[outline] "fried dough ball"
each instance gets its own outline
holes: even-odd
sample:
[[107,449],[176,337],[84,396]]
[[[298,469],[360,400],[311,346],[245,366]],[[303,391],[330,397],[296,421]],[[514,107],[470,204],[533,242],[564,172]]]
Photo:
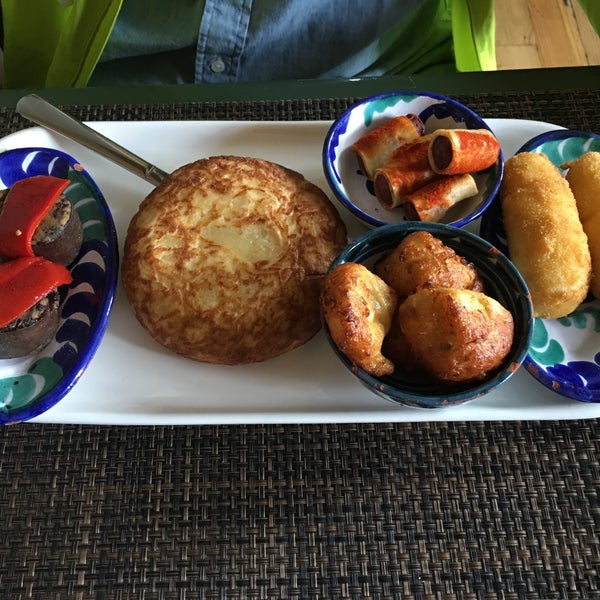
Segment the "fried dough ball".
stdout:
[[513,315],[496,300],[478,291],[435,287],[420,289],[405,300],[398,309],[402,331],[412,352],[428,373],[445,383],[463,383],[481,380],[500,365],[510,350],[514,335]]
[[432,286],[453,288],[472,289],[476,291],[483,291],[484,285],[475,267],[436,237],[425,231],[416,231],[405,237],[394,251],[376,264],[374,272],[389,285],[395,289],[399,296],[408,296],[421,287]]
[[393,316],[398,304],[397,293],[369,269],[360,264],[349,262],[335,266],[326,276],[321,294],[321,305],[324,319],[337,346],[351,361],[373,376],[390,375],[394,370],[394,364],[382,354],[381,350],[384,337],[390,329]]

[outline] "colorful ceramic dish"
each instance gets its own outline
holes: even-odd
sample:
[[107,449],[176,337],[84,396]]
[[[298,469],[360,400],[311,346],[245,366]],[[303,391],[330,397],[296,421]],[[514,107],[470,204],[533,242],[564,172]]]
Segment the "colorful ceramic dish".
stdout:
[[349,244],[332,263],[331,268],[345,262],[356,262],[371,267],[377,259],[393,250],[403,238],[415,231],[427,231],[474,265],[483,279],[487,294],[497,300],[512,313],[515,325],[514,340],[511,350],[501,367],[476,384],[449,385],[435,382],[429,377],[416,377],[411,374],[395,373],[391,376],[373,377],[351,362],[337,347],[325,324],[324,329],[330,346],[348,371],[358,379],[371,392],[401,405],[420,408],[442,408],[458,405],[485,395],[507,381],[519,369],[530,343],[533,322],[532,309],[528,290],[518,272],[510,261],[494,247],[478,236],[463,229],[436,223],[407,222],[384,226],[370,230]]
[[[532,340],[524,365],[529,373],[550,390],[567,397],[584,402],[600,402],[600,301],[590,297],[571,314],[561,319],[535,319]],[[544,152],[558,168],[565,162],[574,159],[587,151],[600,151],[600,135],[588,132],[563,130],[555,130],[534,137],[520,148],[518,152]],[[504,252],[508,254],[499,198],[492,203],[481,220],[481,235]]]
[[[357,169],[357,160],[351,148],[352,144],[368,132],[394,117],[411,113],[418,115],[425,126],[425,134],[440,129],[490,129],[483,119],[470,109],[457,101],[447,97],[426,92],[406,91],[394,91],[367,98],[349,108],[333,123],[326,136],[322,158],[325,176],[335,196],[350,212],[368,226],[379,226],[389,223],[401,222],[406,220],[402,207],[387,210],[381,206],[375,196],[372,183]],[[461,201],[447,211],[441,222],[461,227],[478,218],[486,209],[498,190],[503,171],[503,157],[501,151],[497,162],[492,166],[474,175],[478,190],[475,196]]]
[[69,268],[74,281],[63,290],[59,327],[49,344],[38,352],[22,358],[0,360],[0,424],[9,424],[28,420],[40,414],[61,400],[77,382],[95,353],[107,326],[116,288],[118,265],[116,234],[112,218],[102,193],[89,175],[73,157],[61,151],[45,148],[25,148],[10,150],[0,154],[0,188],[7,188],[17,181],[35,175],[50,175],[71,180],[64,193],[75,206],[83,225],[83,241],[79,254]]

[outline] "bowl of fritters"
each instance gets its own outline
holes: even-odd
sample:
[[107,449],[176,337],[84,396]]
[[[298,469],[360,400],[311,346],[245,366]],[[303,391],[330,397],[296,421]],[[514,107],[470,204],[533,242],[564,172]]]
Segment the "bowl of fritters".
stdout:
[[462,404],[488,393],[507,381],[520,366],[527,352],[532,335],[533,313],[528,289],[514,265],[493,246],[478,236],[463,229],[437,223],[406,222],[371,229],[351,242],[331,264],[321,291],[321,310],[325,334],[332,349],[350,373],[372,392],[401,405],[422,408],[439,408]]
[[406,221],[438,222],[462,227],[481,216],[497,193],[503,173],[503,155],[498,141],[485,121],[466,105],[448,97],[428,92],[406,91],[393,91],[366,98],[350,107],[335,120],[325,138],[322,156],[324,173],[331,189],[338,201],[357,218],[369,227]]

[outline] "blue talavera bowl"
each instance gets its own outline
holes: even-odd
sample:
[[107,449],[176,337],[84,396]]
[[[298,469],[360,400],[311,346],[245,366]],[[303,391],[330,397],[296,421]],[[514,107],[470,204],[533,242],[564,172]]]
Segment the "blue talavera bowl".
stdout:
[[342,263],[349,262],[361,263],[370,268],[381,258],[396,248],[403,238],[416,231],[427,231],[474,265],[483,279],[487,294],[497,300],[512,313],[515,326],[513,346],[502,365],[480,382],[453,386],[435,381],[430,378],[404,373],[399,369],[391,376],[373,377],[349,360],[339,349],[333,340],[324,321],[324,331],[330,346],[347,370],[369,390],[375,394],[403,406],[432,409],[459,405],[485,395],[507,381],[520,367],[529,347],[533,324],[533,314],[529,292],[521,276],[512,263],[492,245],[478,236],[463,229],[439,223],[406,222],[373,228],[357,238],[346,247],[331,264],[330,270]]
[[[547,388],[561,395],[584,402],[600,402],[600,300],[590,297],[568,316],[558,319],[547,319],[535,318],[530,348],[523,365],[530,374]],[[600,152],[600,135],[592,132],[567,130],[554,130],[538,135],[527,142],[517,151],[544,153],[559,169],[563,163],[575,159],[584,153],[592,151]],[[481,220],[480,235],[509,255],[502,217],[501,205],[499,197],[492,204]]]
[[[357,160],[351,148],[352,144],[368,132],[391,118],[411,113],[418,115],[425,125],[425,134],[440,129],[490,129],[483,119],[465,105],[448,97],[428,92],[416,91],[393,91],[365,98],[345,111],[331,126],[325,138],[322,155],[324,174],[332,191],[339,202],[364,224],[370,227],[406,221],[402,206],[389,210],[382,207],[375,196],[372,184],[357,168]],[[491,167],[474,175],[478,189],[477,195],[460,202],[448,210],[441,222],[461,228],[481,216],[497,193],[503,173],[503,156],[501,151],[497,162]]]
[[68,179],[69,183],[64,192],[76,209],[83,226],[83,240],[79,254],[69,266],[73,281],[67,286],[61,286],[61,309],[59,325],[51,341],[43,349],[24,357],[0,360],[0,424],[11,424],[29,420],[43,413],[60,401],[77,383],[92,359],[104,335],[112,308],[117,285],[118,255],[116,232],[110,211],[103,195],[89,174],[75,158],[61,151],[48,148],[24,148],[5,151],[0,154],[0,188],[8,188],[18,180],[37,175],[48,175]]

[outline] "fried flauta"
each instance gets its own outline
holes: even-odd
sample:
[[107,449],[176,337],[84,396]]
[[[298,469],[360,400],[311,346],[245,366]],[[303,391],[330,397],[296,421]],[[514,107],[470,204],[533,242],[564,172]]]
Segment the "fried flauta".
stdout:
[[374,269],[375,273],[397,292],[400,298],[410,295],[422,287],[443,287],[469,289],[483,292],[484,286],[483,281],[474,265],[470,263],[438,238],[425,231],[416,231],[406,236],[393,251],[375,265]]
[[448,209],[461,201],[477,194],[477,185],[472,175],[466,173],[442,177],[416,190],[405,197],[403,206],[406,218],[415,221],[423,221],[438,222],[442,220]]
[[468,129],[440,129],[433,132],[429,152],[429,162],[434,172],[447,175],[478,172],[487,168],[494,164],[498,158],[500,150],[500,144],[494,135],[487,129],[472,130]]
[[377,168],[383,165],[395,149],[401,144],[416,139],[424,133],[424,125],[419,117],[413,113],[392,118],[363,136],[353,144],[352,148],[357,157],[359,170],[369,179],[373,179]]
[[362,264],[349,262],[338,265],[326,275],[321,294],[321,307],[323,316],[335,344],[348,359],[371,375],[378,376],[391,374],[394,370],[394,364],[381,353],[382,343],[391,326],[392,319],[398,303],[397,295],[394,290]]
[[588,244],[591,256],[592,266],[592,274],[590,282],[590,290],[596,298],[600,298],[600,152],[587,152],[576,159],[561,165],[563,169],[568,169],[566,178],[575,197],[577,208],[582,225],[588,239]]
[[585,298],[588,292],[591,272],[591,260],[587,239],[580,221],[573,192],[557,167],[542,153],[522,152],[506,160],[503,180],[500,190],[503,218],[510,258],[520,272],[530,290],[535,316],[545,318],[560,318],[572,312]]
[[385,164],[376,170],[374,181],[374,190],[379,203],[385,208],[389,210],[402,205],[407,195],[438,177],[431,168],[428,157],[431,134],[421,136],[418,140],[406,143],[396,149]]

